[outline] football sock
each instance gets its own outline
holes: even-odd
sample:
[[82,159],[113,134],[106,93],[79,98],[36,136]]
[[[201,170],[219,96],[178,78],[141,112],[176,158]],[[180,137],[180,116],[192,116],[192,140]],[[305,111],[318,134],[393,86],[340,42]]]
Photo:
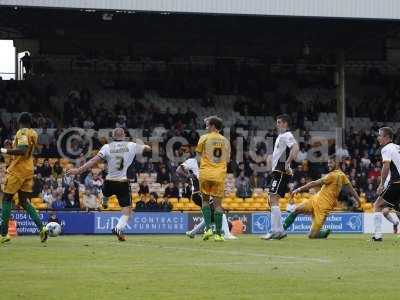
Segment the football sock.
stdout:
[[2,219],[1,234],[2,236],[6,236],[8,232],[8,224],[11,212],[12,203],[11,200],[7,199],[3,199],[2,204]]
[[191,234],[195,235],[195,234],[199,233],[204,229],[205,225],[205,221],[204,220],[202,221],[191,230],[190,233]]
[[29,202],[25,201],[24,203],[21,203],[21,205],[28,214],[32,219],[36,225],[40,232],[41,229],[42,231],[43,226],[42,222],[36,210]]
[[396,214],[392,212],[391,212],[385,216],[387,220],[393,224],[393,225],[397,225],[399,224],[399,220]]
[[231,235],[230,234],[230,233],[228,221],[226,215],[227,214],[223,214],[222,219],[222,231],[225,236]]
[[129,217],[128,215],[122,215],[119,219],[119,220],[116,227],[117,229],[122,230],[126,227],[127,223],[128,223]]
[[297,214],[293,212],[289,214],[286,218],[283,225],[284,230],[287,230],[294,222],[297,216]]
[[277,233],[275,232],[282,232],[284,231],[281,219],[281,212],[279,206],[272,206],[271,209],[271,232]]
[[382,213],[380,212],[375,212],[374,217],[374,237],[377,238],[382,238]]
[[205,223],[205,228],[206,230],[210,229],[211,221],[211,210],[210,206],[204,206],[203,208],[202,206],[202,211]]
[[216,210],[214,213],[214,217],[216,229],[216,232],[219,236],[221,233],[222,225],[223,213],[220,211]]

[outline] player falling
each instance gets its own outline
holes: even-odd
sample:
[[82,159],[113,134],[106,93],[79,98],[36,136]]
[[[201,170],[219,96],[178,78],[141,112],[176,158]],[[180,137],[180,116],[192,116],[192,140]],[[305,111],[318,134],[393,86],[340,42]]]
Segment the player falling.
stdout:
[[359,197],[347,177],[342,171],[339,166],[339,160],[332,156],[328,161],[328,167],[329,173],[318,180],[310,182],[307,184],[294,190],[291,194],[292,198],[295,194],[307,191],[313,187],[322,186],[321,191],[296,207],[295,211],[289,214],[285,220],[283,226],[286,231],[291,226],[299,214],[305,214],[312,215],[312,225],[308,237],[314,239],[322,239],[327,238],[330,233],[330,229],[321,230],[329,213],[337,206],[337,203],[342,191],[346,191],[347,196],[351,196],[359,207]]
[[150,147],[146,145],[142,145],[124,140],[126,139],[124,129],[120,128],[114,129],[112,134],[113,142],[104,145],[97,154],[89,161],[79,168],[71,169],[67,171],[67,175],[75,175],[80,174],[92,168],[101,161],[106,161],[108,173],[103,188],[103,194],[105,197],[116,196],[120,205],[122,214],[115,228],[112,229],[112,233],[116,235],[119,241],[125,241],[126,239],[123,232],[128,223],[132,210],[131,191],[129,182],[127,176],[127,169],[132,163],[137,154],[142,154],[147,151],[151,151]]
[[208,133],[200,137],[196,150],[197,153],[200,158],[200,170],[199,174],[200,188],[202,195],[202,211],[205,223],[205,231],[203,235],[203,240],[207,240],[214,235],[211,226],[211,208],[209,202],[211,196],[214,200],[214,218],[216,229],[216,233],[214,237],[214,241],[224,241],[222,234],[222,227],[223,209],[221,205],[224,194],[225,184],[225,180],[227,172],[227,164],[230,158],[230,143],[220,132],[223,126],[222,120],[216,116],[211,116],[204,120]]
[[271,232],[261,237],[261,239],[268,240],[281,239],[287,236],[282,224],[280,207],[279,206],[279,199],[284,197],[285,193],[289,191],[288,184],[292,174],[291,164],[297,156],[299,149],[298,144],[289,129],[290,125],[290,117],[285,114],[277,116],[276,124],[279,134],[275,142],[274,149],[272,156],[272,170],[271,179],[269,183],[269,201],[271,209]]
[[[187,179],[191,182],[192,190],[192,201],[198,206],[202,207],[202,196],[200,191],[199,178],[199,171],[198,162],[196,158],[189,158],[182,163],[177,169],[176,172]],[[230,233],[227,219],[226,214],[223,214],[222,226],[222,230],[225,239],[229,240],[238,239]],[[203,221],[198,224],[190,231],[186,232],[186,235],[190,238],[194,238],[197,233],[203,232],[205,227],[205,222],[203,218]],[[211,209],[211,222],[215,221],[213,217],[214,211],[214,204],[213,199],[210,199],[209,205]]]
[[391,222],[396,229],[399,223],[398,217],[390,213],[390,210],[393,209],[398,212],[400,209],[399,205],[400,203],[400,146],[393,143],[394,131],[389,127],[383,127],[379,129],[378,140],[379,143],[382,147],[381,151],[382,159],[381,182],[377,190],[378,198],[374,204],[374,209],[375,213],[374,218],[374,234],[371,241],[382,241],[382,213],[387,220]]
[[38,134],[31,127],[31,116],[27,113],[22,113],[19,118],[18,122],[19,128],[17,132],[11,149],[1,148],[2,155],[11,155],[11,161],[7,169],[4,187],[4,194],[2,202],[2,212],[1,243],[5,243],[10,241],[8,234],[8,225],[11,212],[13,196],[18,193],[18,204],[25,210],[35,223],[39,231],[41,242],[45,242],[48,237],[48,231],[43,225],[37,212],[34,207],[30,204],[29,199],[32,193],[34,170],[33,153],[37,145]]

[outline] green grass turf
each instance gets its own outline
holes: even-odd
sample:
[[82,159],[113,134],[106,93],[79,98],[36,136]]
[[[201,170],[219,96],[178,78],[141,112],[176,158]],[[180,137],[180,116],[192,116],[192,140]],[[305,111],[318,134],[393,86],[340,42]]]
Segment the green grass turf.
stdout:
[[217,243],[213,241],[204,242],[199,238],[191,240],[183,236],[128,236],[128,241],[124,243],[117,242],[113,236],[63,236],[49,239],[47,245],[40,244],[38,237],[18,237],[9,244],[0,246],[0,299],[206,299],[388,299],[400,299],[399,273],[400,259],[400,240],[391,235],[386,236],[384,243],[370,243],[367,235],[333,235],[327,240],[309,240],[303,235],[291,235],[288,239],[280,241],[262,241],[256,236],[241,236],[240,240]]

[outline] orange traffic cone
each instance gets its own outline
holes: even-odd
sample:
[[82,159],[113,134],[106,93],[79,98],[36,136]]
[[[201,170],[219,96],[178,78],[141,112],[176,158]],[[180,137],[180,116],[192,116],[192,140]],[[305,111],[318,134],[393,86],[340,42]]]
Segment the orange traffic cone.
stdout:
[[17,236],[17,222],[14,220],[9,220],[8,233],[9,236],[15,236],[13,237]]

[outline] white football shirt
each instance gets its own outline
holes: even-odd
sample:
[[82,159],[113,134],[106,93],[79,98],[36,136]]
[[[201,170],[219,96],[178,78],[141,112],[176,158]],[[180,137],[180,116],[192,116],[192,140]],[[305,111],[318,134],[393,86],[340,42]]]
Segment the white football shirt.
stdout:
[[197,178],[199,178],[199,171],[198,162],[196,158],[190,158],[183,162],[182,164],[186,170],[188,170],[192,172],[196,177]]
[[400,181],[400,146],[396,144],[392,143],[390,143],[386,145],[381,149],[382,161],[385,162],[390,162],[390,170],[389,174],[390,178],[389,184],[391,182],[395,182]]
[[108,144],[105,144],[100,150],[97,155],[101,158],[107,162],[108,172],[105,180],[127,180],[127,171],[129,167],[132,163],[136,155],[143,153],[144,145],[138,144],[132,142],[122,141],[115,141]]
[[290,131],[288,131],[281,134],[279,134],[275,142],[274,149],[272,156],[272,171],[285,171],[285,162],[288,157],[290,150],[290,149],[293,145],[297,143],[293,135]]

